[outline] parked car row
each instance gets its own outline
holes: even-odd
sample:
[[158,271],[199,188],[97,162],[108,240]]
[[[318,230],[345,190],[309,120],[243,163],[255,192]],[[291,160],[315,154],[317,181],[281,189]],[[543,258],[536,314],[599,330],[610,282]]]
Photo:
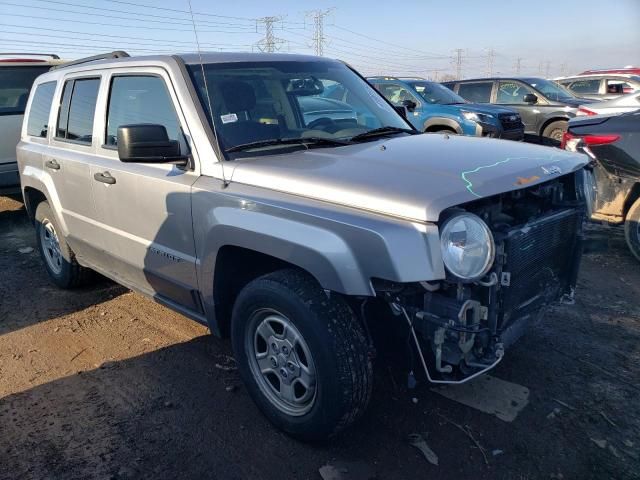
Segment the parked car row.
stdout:
[[494,104],[510,108],[520,113],[525,129],[525,133],[533,138],[548,139],[559,144],[566,129],[568,121],[576,115],[580,104],[587,104],[592,101],[577,98],[554,82],[546,79],[533,77],[520,77],[518,78],[488,78],[463,80],[443,83],[449,88],[467,100],[473,102]]
[[417,78],[375,77],[371,77],[367,80],[393,105],[407,108],[407,119],[417,130],[425,132],[448,132],[466,135],[519,140],[524,139],[524,127],[519,113],[508,109],[490,105],[483,105],[470,103],[447,88],[437,83]]

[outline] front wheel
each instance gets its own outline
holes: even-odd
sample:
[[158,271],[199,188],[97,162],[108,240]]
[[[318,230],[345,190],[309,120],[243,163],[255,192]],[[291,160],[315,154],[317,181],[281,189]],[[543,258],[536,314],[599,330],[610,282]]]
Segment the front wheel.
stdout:
[[627,214],[625,222],[625,236],[628,246],[635,257],[640,261],[640,199],[639,197],[631,207]]
[[368,344],[362,327],[347,304],[337,296],[328,297],[318,283],[306,274],[296,270],[283,270],[260,277],[248,284],[240,293],[235,303],[232,318],[232,343],[239,370],[251,396],[260,409],[277,427],[302,440],[322,440],[333,436],[356,420],[365,410],[371,393],[372,367],[368,352]]

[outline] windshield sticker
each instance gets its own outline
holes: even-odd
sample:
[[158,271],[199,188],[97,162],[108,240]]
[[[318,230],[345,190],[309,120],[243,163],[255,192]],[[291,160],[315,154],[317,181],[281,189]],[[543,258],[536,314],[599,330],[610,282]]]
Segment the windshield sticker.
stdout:
[[221,120],[223,124],[231,123],[236,122],[238,121],[238,117],[235,113],[231,113],[229,114],[221,115]]

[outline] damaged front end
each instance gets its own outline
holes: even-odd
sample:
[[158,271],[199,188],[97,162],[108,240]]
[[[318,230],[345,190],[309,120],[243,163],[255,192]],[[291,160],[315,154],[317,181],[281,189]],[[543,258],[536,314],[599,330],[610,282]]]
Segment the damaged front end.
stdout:
[[[572,303],[582,251],[583,237],[582,226],[585,215],[585,199],[582,177],[585,173],[581,170],[539,185],[475,201],[445,212],[440,226],[447,277],[443,281],[400,284],[383,281],[373,282],[378,295],[390,304],[392,311],[406,321],[417,358],[424,369],[429,381],[436,383],[463,383],[495,367],[502,359],[505,350],[520,337],[529,323],[540,316],[550,304],[559,300]],[[476,244],[470,246],[472,255],[476,255],[475,264],[467,269],[447,266],[446,256],[452,252],[450,265],[459,260],[461,245],[473,243],[475,237]],[[482,246],[480,238],[487,238],[490,245]]]

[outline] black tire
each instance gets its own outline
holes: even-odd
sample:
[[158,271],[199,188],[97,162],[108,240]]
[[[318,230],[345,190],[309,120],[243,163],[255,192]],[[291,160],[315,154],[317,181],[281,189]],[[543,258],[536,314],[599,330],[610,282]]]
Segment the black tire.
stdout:
[[[290,269],[275,272],[253,280],[240,293],[233,307],[231,332],[233,348],[240,373],[254,402],[273,424],[292,436],[305,441],[318,441],[332,437],[358,419],[366,409],[371,394],[372,380],[372,367],[365,332],[346,302],[337,295],[328,296],[318,283],[304,272]],[[253,319],[262,311],[277,312],[285,317],[297,330],[305,342],[315,367],[315,393],[308,411],[294,415],[286,413],[269,398],[269,387],[264,385],[252,362],[256,362],[251,346],[247,346],[247,339],[256,339],[257,323]],[[266,356],[272,353],[268,344]]]
[[625,222],[625,237],[628,245],[633,255],[640,261],[640,198],[638,198],[628,211]]
[[[79,265],[76,260],[73,252],[62,235],[55,215],[47,202],[44,201],[37,205],[35,216],[36,243],[47,272],[54,283],[60,288],[67,289],[75,288],[89,283],[93,278],[93,271]],[[57,241],[59,248],[59,255],[54,256],[59,260],[54,268],[52,264],[52,257],[51,248],[46,244],[44,239],[46,235],[44,231],[49,225],[53,228],[53,232],[56,233]]]
[[554,145],[558,145],[561,143],[563,134],[567,131],[568,125],[568,121],[554,121],[547,125],[544,129],[542,135],[545,139],[549,139]]

